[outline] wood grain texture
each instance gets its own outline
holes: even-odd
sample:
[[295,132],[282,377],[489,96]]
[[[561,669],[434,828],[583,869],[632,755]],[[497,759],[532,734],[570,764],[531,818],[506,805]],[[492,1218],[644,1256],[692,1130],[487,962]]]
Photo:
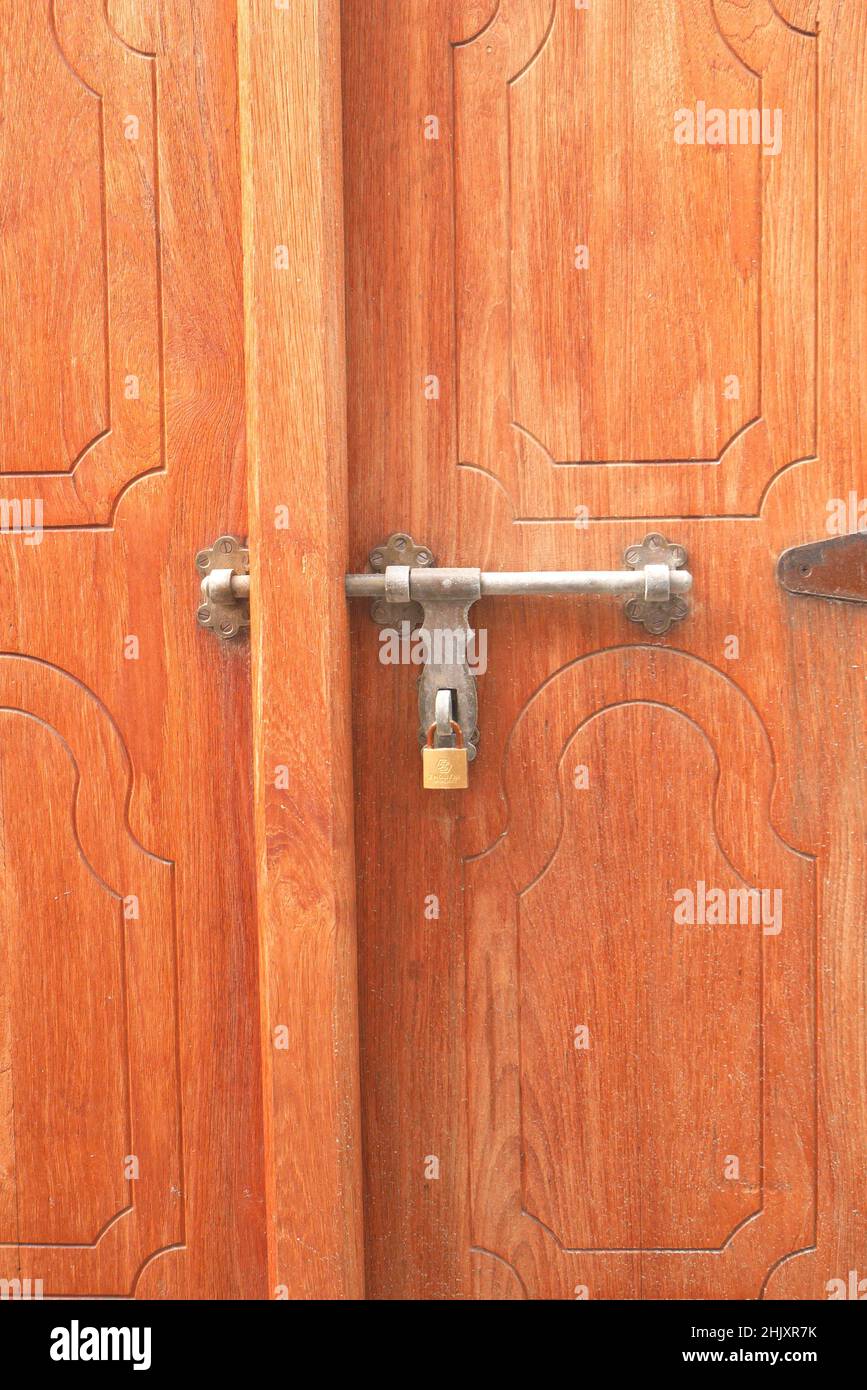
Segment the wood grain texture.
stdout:
[[[488,673],[479,681],[481,742],[468,793],[422,794],[415,741],[414,672],[378,663],[376,631],[362,612],[353,622],[367,1289],[372,1298],[827,1298],[830,1281],[867,1269],[863,1153],[867,1139],[865,1106],[865,609],[784,594],[773,574],[781,550],[827,534],[836,499],[867,499],[864,427],[865,258],[855,171],[867,130],[867,19],[848,5],[812,3],[725,0],[675,6],[654,24],[647,4],[570,5],[359,0],[344,13],[344,110],[351,562],[362,568],[369,547],[398,526],[431,546],[442,563],[509,569],[617,567],[626,546],[655,528],[687,546],[696,587],[689,620],[652,641],[603,601],[489,599],[473,611],[488,637]],[[783,110],[781,153],[682,146],[674,167],[673,112],[696,101],[751,105],[760,75],[761,104]],[[700,880],[783,891],[783,927],[776,937],[749,925],[674,926],[672,893]],[[581,290],[556,266],[591,191],[591,263]],[[745,388],[736,415],[719,379],[724,359]],[[717,462],[707,460],[730,427],[741,432]],[[571,1032],[589,1022],[590,1051],[575,1050]],[[703,328],[679,343],[698,301]]]
[[[0,695],[3,861],[0,1170],[0,1277],[43,1279],[45,1296],[262,1297],[266,1267],[248,654],[217,643],[196,627],[195,553],[224,531],[246,532],[241,231],[235,7],[229,0],[194,0],[143,7],[138,0],[49,0],[2,6],[2,160],[6,192],[0,246],[4,438]],[[12,503],[43,508],[44,532],[27,534]]]
[[331,0],[278,9],[268,0],[255,0],[241,8],[251,532],[254,601],[252,607],[257,847],[268,1173],[269,1280],[273,1296],[297,1298],[360,1298],[363,1290],[348,632],[343,578],[347,565],[347,513],[340,134],[339,5]]
[[[121,39],[122,28],[112,29],[98,4],[56,0],[35,7],[13,3],[4,7],[0,40],[9,57],[4,67],[2,101],[9,132],[2,142],[3,182],[8,191],[0,269],[0,290],[6,310],[6,364],[0,388],[0,407],[10,424],[3,441],[4,496],[12,503],[39,497],[47,526],[109,524],[125,488],[140,476],[164,470],[162,322],[163,269],[160,257],[160,192],[157,66],[152,46],[140,52]],[[61,236],[52,214],[59,199],[68,211]],[[43,132],[28,144],[28,158],[22,158],[21,132]]]
[[[635,516],[635,465],[642,463],[644,506],[660,515],[693,515],[758,514],[765,491],[780,469],[815,449],[815,393],[801,389],[804,375],[814,388],[815,280],[816,43],[784,25],[765,4],[671,5],[664,12],[641,0],[614,0],[595,15],[546,0],[505,0],[489,24],[454,50],[455,261],[458,446],[461,465],[479,469],[501,484],[517,519],[573,517],[580,506],[592,517]],[[785,112],[785,160],[751,144],[682,145],[675,141],[676,113],[697,108],[726,112],[752,111]],[[575,265],[581,247],[593,261]],[[734,374],[738,391],[723,389]]]

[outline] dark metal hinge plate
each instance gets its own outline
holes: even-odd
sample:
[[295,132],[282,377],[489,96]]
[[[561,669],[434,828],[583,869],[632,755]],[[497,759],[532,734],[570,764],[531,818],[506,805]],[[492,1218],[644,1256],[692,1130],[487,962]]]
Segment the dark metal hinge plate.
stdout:
[[778,579],[783,588],[794,594],[844,601],[867,603],[867,532],[859,532],[847,536],[832,538],[788,549],[780,557],[777,568]]

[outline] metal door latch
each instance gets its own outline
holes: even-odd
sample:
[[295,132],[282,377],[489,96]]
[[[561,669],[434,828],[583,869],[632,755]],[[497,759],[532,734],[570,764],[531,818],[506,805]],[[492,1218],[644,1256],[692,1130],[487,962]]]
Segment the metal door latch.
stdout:
[[195,560],[196,568],[201,576],[201,601],[197,609],[197,620],[201,626],[212,629],[219,638],[226,640],[237,635],[241,629],[249,626],[249,595],[250,589],[249,550],[237,537],[226,535],[217,539],[210,548],[198,552]]
[[[372,599],[371,616],[381,627],[414,631],[422,649],[422,670],[419,679],[419,747],[428,751],[424,759],[427,786],[466,786],[465,765],[476,757],[478,741],[476,684],[469,656],[474,647],[468,612],[476,601],[487,596],[624,596],[624,615],[657,636],[688,615],[686,596],[692,588],[692,575],[685,569],[687,550],[654,532],[625,551],[625,569],[614,571],[549,571],[483,572],[476,568],[437,568],[430,547],[416,544],[408,534],[397,532],[370,553],[371,573],[345,576],[345,595]],[[249,548],[237,538],[226,534],[196,555],[196,568],[201,577],[201,598],[196,620],[222,639],[231,639],[249,625],[250,573]],[[441,750],[442,758],[430,756]]]
[[780,557],[777,568],[778,581],[789,593],[843,601],[867,603],[867,532],[859,532],[844,536],[832,538],[788,549]]
[[345,576],[346,596],[372,598],[371,614],[377,625],[398,629],[405,623],[417,631],[424,657],[419,683],[419,747],[431,749],[455,747],[455,724],[469,762],[476,757],[478,741],[476,684],[467,656],[472,640],[468,611],[479,598],[491,596],[625,595],[625,616],[657,636],[688,614],[685,596],[692,588],[692,576],[683,567],[688,559],[685,549],[655,532],[625,551],[626,570],[600,571],[483,572],[472,568],[436,568],[431,548],[416,544],[407,533],[395,533],[370,553],[371,573]]

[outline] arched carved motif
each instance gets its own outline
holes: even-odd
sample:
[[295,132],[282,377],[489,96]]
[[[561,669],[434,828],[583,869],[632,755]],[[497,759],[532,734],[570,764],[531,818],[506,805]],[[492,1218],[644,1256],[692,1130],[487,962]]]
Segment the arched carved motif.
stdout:
[[[5,1004],[0,1003],[0,1036],[9,1052],[2,1075],[9,1092],[2,1137],[10,1159],[0,1199],[0,1276],[42,1281],[45,1296],[131,1294],[139,1270],[156,1252],[183,1240],[183,1196],[177,1034],[177,964],[171,863],[146,852],[131,832],[127,815],[133,775],[120,732],[93,692],[55,665],[13,654],[0,655],[0,722],[14,720],[4,746],[0,780],[5,856],[2,950]],[[31,806],[34,794],[27,781],[28,753],[55,772],[51,802]],[[57,888],[40,902],[28,887],[29,855],[57,868]],[[35,849],[26,840],[40,826]]]
[[[736,685],[704,662],[669,649],[633,647],[592,654],[555,673],[528,702],[509,737],[502,771],[507,824],[488,849],[466,862],[468,1083],[473,1245],[509,1264],[531,1297],[573,1297],[579,1284],[597,1297],[759,1297],[762,1277],[784,1256],[809,1244],[813,1236],[815,1165],[815,1040],[810,1006],[815,980],[815,885],[812,859],[782,842],[770,821],[775,762],[761,719]],[[779,891],[780,931],[747,923],[676,925],[674,891],[703,884],[729,893],[754,888]],[[666,758],[695,770],[688,786],[670,784]],[[612,883],[634,885],[626,901],[610,901]],[[575,1047],[574,1028],[589,1027],[587,1050]],[[576,786],[573,773],[587,765],[589,787]]]

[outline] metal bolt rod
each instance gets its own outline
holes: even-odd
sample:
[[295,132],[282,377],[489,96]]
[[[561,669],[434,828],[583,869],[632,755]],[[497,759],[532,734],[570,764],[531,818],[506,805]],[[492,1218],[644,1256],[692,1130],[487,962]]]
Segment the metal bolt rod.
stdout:
[[[645,575],[643,570],[625,571],[572,571],[498,572],[482,573],[480,577],[482,595],[533,595],[606,594],[619,595],[644,594]],[[687,570],[671,570],[670,575],[670,591],[674,594],[688,593],[692,586],[692,576]]]
[[227,585],[232,598],[240,600],[249,600],[250,594],[250,575],[216,570],[206,577],[203,583],[210,597],[223,585],[224,594]]
[[[616,571],[567,571],[477,572],[480,596],[645,595],[646,577],[643,569]],[[410,577],[410,598],[461,597],[463,585],[454,579],[454,571],[431,569],[412,570]],[[346,575],[345,592],[349,598],[380,598],[386,595],[386,576],[382,574]],[[690,591],[694,582],[689,571],[674,569],[670,572],[670,593],[680,596]]]
[[[645,575],[643,570],[627,571],[561,571],[481,572],[479,576],[481,596],[642,595],[645,590]],[[459,586],[450,584],[448,571],[427,570],[413,573],[410,583],[411,597],[459,596]],[[360,574],[345,576],[345,593],[350,598],[375,598],[385,596],[386,575]],[[670,574],[670,590],[672,594],[687,594],[693,587],[693,576],[686,570],[672,570]],[[230,581],[232,596],[238,599],[250,599],[250,575],[232,573]]]

